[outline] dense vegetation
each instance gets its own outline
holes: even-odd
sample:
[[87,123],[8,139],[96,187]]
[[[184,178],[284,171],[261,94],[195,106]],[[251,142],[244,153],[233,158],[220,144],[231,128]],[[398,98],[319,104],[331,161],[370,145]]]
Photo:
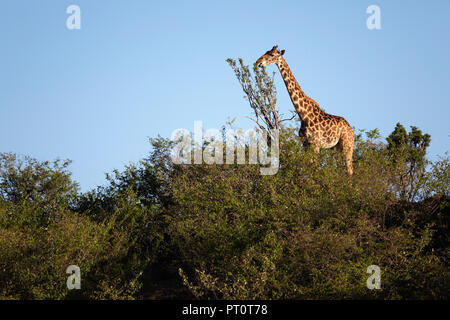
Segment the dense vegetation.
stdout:
[[[7,153],[0,154],[0,299],[131,299],[151,298],[276,299],[444,299],[450,298],[449,242],[450,172],[448,156],[431,163],[425,158],[431,137],[413,126],[409,133],[399,123],[384,143],[376,130],[358,133],[355,147],[354,174],[351,182],[346,174],[341,154],[334,150],[324,150],[317,156],[302,146],[302,142],[291,127],[283,127],[280,136],[280,169],[275,176],[262,176],[257,165],[174,165],[170,160],[171,141],[159,137],[151,140],[152,148],[148,158],[108,175],[105,185],[86,193],[80,193],[71,178],[68,161],[43,162]],[[81,290],[68,290],[66,268],[73,264],[81,268]],[[369,265],[378,265],[381,269],[381,290],[369,290],[366,286]]]

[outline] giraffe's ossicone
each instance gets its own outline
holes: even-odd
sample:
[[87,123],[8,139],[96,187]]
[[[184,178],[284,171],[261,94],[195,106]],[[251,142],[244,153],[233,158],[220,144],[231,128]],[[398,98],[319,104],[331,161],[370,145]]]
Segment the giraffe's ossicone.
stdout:
[[268,51],[256,61],[257,66],[262,66],[276,64],[279,69],[296,111],[300,118],[302,124],[298,134],[302,136],[306,139],[306,144],[312,145],[316,153],[321,149],[331,148],[336,146],[344,152],[348,175],[353,175],[353,164],[354,134],[352,129],[348,122],[342,117],[329,114],[325,112],[319,107],[318,103],[304,93],[300,87],[283,56],[285,50],[278,50],[278,46],[274,46],[271,50]]

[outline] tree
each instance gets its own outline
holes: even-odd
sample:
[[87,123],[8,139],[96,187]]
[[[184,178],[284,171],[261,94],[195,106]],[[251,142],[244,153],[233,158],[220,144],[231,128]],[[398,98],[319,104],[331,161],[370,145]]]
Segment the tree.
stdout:
[[41,225],[48,223],[48,219],[54,214],[64,208],[68,208],[73,204],[76,197],[78,186],[72,181],[70,171],[66,168],[71,164],[69,160],[62,161],[56,160],[52,162],[46,161],[41,162],[36,159],[29,157],[21,157],[11,153],[0,153],[0,202],[9,203],[11,213],[10,218],[16,221],[21,221],[26,224]]
[[274,81],[275,71],[270,77],[267,73],[265,67],[259,67],[254,63],[253,68],[254,75],[252,75],[249,66],[244,64],[243,60],[239,57],[239,66],[235,60],[228,58],[227,61],[230,66],[233,70],[245,94],[244,98],[247,99],[255,114],[255,118],[250,118],[269,137],[268,142],[270,146],[270,138],[274,138],[271,132],[273,130],[279,130],[281,122],[288,120],[292,120],[294,117],[287,119],[280,119],[279,113],[276,107],[277,99],[277,93]]
[[431,138],[430,134],[423,134],[416,126],[411,126],[411,132],[408,133],[400,123],[397,123],[395,130],[387,137],[388,147],[387,145],[388,154],[397,173],[398,180],[397,182],[400,199],[405,200],[412,201],[416,199],[425,182],[425,173],[428,162],[426,158],[426,150],[430,144]]

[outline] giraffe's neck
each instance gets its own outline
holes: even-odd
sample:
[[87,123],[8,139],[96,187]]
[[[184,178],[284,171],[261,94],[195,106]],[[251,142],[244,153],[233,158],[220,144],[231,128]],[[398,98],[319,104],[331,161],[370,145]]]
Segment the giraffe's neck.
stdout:
[[317,103],[312,99],[307,96],[300,87],[287,63],[282,56],[280,61],[277,65],[282,76],[292,102],[296,110],[302,121],[307,121],[313,112],[315,108],[319,109],[319,113],[321,110]]

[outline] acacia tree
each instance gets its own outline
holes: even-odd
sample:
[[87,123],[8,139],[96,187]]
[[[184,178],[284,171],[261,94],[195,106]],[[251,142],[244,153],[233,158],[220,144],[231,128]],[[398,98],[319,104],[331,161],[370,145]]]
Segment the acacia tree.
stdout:
[[254,112],[255,118],[248,118],[255,122],[259,129],[266,133],[269,138],[269,146],[270,144],[270,138],[273,137],[271,133],[273,129],[278,130],[282,121],[291,120],[295,117],[288,119],[281,119],[278,111],[276,107],[277,99],[277,91],[274,82],[275,71],[271,76],[267,74],[265,67],[258,67],[255,62],[253,66],[253,75],[249,66],[244,64],[243,60],[239,57],[238,62],[228,57],[227,62],[233,70],[245,94],[244,99],[246,99],[249,103]]

